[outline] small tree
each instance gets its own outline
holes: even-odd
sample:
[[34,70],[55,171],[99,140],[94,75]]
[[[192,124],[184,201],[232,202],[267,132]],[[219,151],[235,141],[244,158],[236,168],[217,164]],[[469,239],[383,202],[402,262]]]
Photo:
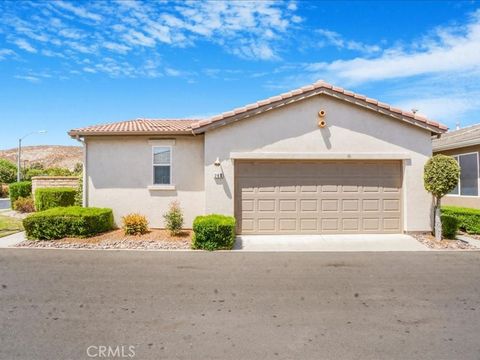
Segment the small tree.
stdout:
[[460,173],[460,168],[457,162],[453,157],[439,154],[434,156],[427,161],[424,168],[424,185],[426,190],[433,194],[434,200],[434,231],[436,240],[441,240],[442,236],[442,230],[440,213],[441,199],[442,197],[451,191],[457,186]]
[[174,201],[170,203],[169,210],[164,214],[164,218],[166,227],[170,232],[170,234],[174,236],[179,234],[181,231],[184,223],[183,214],[180,205],[178,201]]

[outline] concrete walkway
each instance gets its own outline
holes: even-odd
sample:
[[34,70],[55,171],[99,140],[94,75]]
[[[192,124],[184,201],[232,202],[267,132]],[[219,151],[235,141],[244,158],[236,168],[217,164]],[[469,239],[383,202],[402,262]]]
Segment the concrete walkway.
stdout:
[[238,236],[236,242],[234,250],[247,251],[321,251],[344,252],[353,252],[366,251],[375,252],[398,251],[428,251],[428,248],[409,235],[399,234],[373,234],[369,235],[246,235]]
[[456,238],[460,240],[464,241],[480,249],[480,240],[478,240],[474,238],[467,235],[457,235]]
[[25,232],[23,231],[17,233],[0,238],[0,248],[6,248],[11,247],[25,240],[26,240]]

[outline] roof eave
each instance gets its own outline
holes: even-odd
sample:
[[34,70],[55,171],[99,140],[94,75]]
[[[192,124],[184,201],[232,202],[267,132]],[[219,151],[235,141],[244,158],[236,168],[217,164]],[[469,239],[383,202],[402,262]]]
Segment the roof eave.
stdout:
[[127,131],[129,132],[123,131],[93,131],[95,132],[83,131],[72,130],[68,132],[69,136],[73,138],[84,137],[107,136],[139,136],[137,135],[146,136],[161,136],[166,135],[164,136],[181,135],[188,135],[193,136],[192,130],[176,131]]
[[437,145],[433,144],[433,152],[436,152],[450,150],[467,147],[471,146],[480,145],[480,138],[476,138],[478,139],[473,139],[460,141],[453,144],[449,144]]
[[239,120],[257,115],[267,111],[275,109],[300,100],[323,94],[337,98],[376,112],[392,117],[428,130],[433,134],[442,134],[449,129],[441,124],[435,125],[436,123],[424,118],[414,115],[414,117],[406,116],[401,112],[396,112],[386,109],[379,105],[368,101],[362,98],[357,98],[342,94],[330,89],[321,87],[294,96],[283,98],[265,105],[259,105],[258,107],[236,113],[233,110],[232,114],[219,119],[212,118],[210,121],[200,122],[192,126],[192,130],[196,135],[204,132]]

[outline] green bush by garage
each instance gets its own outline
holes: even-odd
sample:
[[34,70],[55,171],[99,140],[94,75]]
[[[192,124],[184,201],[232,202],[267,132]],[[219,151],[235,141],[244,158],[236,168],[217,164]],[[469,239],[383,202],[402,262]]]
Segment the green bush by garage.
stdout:
[[12,206],[19,197],[26,198],[30,196],[31,196],[32,190],[32,183],[29,181],[22,181],[24,182],[19,182],[11,183],[9,186],[9,193],[10,199]]
[[466,232],[470,234],[480,234],[480,210],[478,209],[466,208],[450,206],[443,206],[442,209],[442,214],[452,216],[456,218],[459,223],[458,225],[461,230]]
[[192,242],[192,248],[197,249],[211,250],[232,249],[235,242],[235,230],[236,222],[234,217],[215,214],[196,217],[193,223],[194,236]]
[[442,231],[442,237],[443,237],[447,239],[455,239],[457,233],[459,229],[459,221],[455,216],[443,214],[441,215]]
[[76,205],[75,204],[76,189],[72,188],[64,187],[58,187],[56,188],[39,188],[35,190],[35,204],[37,211],[42,211],[57,207],[64,207]]
[[28,239],[48,240],[69,237],[88,237],[114,229],[114,220],[112,210],[107,208],[86,208],[74,206],[69,207],[58,207],[35,213],[24,219],[23,223],[26,233]]

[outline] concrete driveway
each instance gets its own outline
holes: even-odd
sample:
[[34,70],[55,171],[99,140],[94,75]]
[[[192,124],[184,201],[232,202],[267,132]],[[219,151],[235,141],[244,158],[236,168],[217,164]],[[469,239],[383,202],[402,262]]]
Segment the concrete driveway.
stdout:
[[409,235],[399,234],[354,234],[350,235],[246,235],[238,236],[235,245],[235,250],[254,251],[307,251],[360,252],[366,251],[373,252],[396,251],[426,251],[430,249],[428,248]]
[[478,335],[480,331],[480,252],[331,253],[162,252],[0,249],[0,359],[88,359],[87,349],[98,355],[98,346],[123,347],[128,355],[128,346],[134,346],[135,359],[474,359],[480,358]]

